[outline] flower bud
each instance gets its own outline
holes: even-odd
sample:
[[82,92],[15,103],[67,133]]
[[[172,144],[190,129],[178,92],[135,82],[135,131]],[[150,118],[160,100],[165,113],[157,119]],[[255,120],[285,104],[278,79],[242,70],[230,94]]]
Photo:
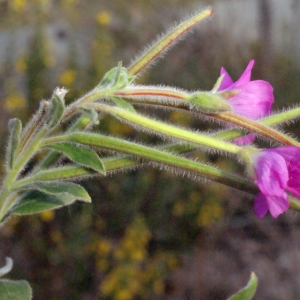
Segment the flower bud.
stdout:
[[217,95],[212,93],[206,92],[201,92],[193,94],[188,101],[198,110],[204,113],[208,113],[211,114],[232,111],[232,108],[229,102],[223,99]]

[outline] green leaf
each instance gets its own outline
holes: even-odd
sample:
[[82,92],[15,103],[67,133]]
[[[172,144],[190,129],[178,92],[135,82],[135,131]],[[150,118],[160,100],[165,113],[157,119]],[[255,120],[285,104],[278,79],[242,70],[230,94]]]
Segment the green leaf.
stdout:
[[35,183],[28,184],[21,187],[22,190],[37,190],[42,192],[45,193],[53,195],[62,194],[67,194],[74,198],[75,199],[84,201],[89,202],[91,202],[91,199],[89,195],[85,189],[81,186],[77,184],[69,182],[33,182]]
[[136,111],[132,105],[123,99],[121,98],[112,96],[111,98],[117,106],[128,111],[135,113]]
[[9,280],[0,280],[0,299],[3,300],[31,300],[32,298],[32,291],[30,286],[28,282],[24,280],[15,281]]
[[233,295],[229,298],[226,300],[251,300],[253,297],[256,291],[257,285],[257,278],[253,271],[251,274],[251,275],[250,279],[246,286]]
[[13,119],[11,119],[8,124],[10,134],[8,146],[8,150],[7,148],[8,154],[7,156],[8,160],[8,165],[12,170],[14,163],[16,154],[19,148],[20,140],[20,136],[22,129],[22,124],[20,120],[15,118]]
[[49,106],[47,110],[47,114],[45,118],[45,122],[50,129],[57,125],[61,119],[64,113],[65,109],[65,107],[64,98],[68,90],[57,88],[54,92],[51,99]]
[[13,266],[13,260],[11,258],[7,257],[6,256],[6,261],[5,266],[0,268],[0,277],[4,276],[5,275],[10,272]]
[[70,194],[65,193],[63,194],[59,194],[53,195],[45,193],[36,190],[34,191],[30,191],[24,194],[19,201],[11,210],[8,215],[28,215],[38,213],[49,210],[56,209],[69,205],[77,200]]
[[105,175],[106,172],[103,164],[96,152],[89,148],[84,147],[77,144],[70,143],[66,142],[62,142],[58,143],[45,146],[46,147],[63,153],[70,159],[76,163],[92,169],[100,173]]

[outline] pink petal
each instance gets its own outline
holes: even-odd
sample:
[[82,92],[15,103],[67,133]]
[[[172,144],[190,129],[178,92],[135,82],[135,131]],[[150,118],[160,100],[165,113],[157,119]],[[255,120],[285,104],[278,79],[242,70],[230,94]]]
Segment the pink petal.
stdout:
[[267,201],[265,197],[265,196],[261,193],[260,192],[254,201],[254,210],[259,219],[260,218],[264,217],[269,209]]
[[299,163],[300,159],[300,148],[295,146],[284,146],[286,147],[282,147],[271,149],[266,150],[266,151],[270,152],[275,152],[281,155],[286,161],[294,163]]
[[258,80],[249,82],[238,87],[240,92],[228,100],[236,113],[241,115],[253,119],[257,119],[269,115],[271,112],[271,108],[273,101],[274,103],[273,88],[267,81]]
[[253,134],[250,134],[246,135],[242,137],[236,138],[233,140],[236,144],[241,145],[243,145],[251,143],[254,141],[256,136]]
[[289,177],[287,168],[286,163],[283,157],[275,153],[269,152],[262,152],[262,153],[254,155],[254,160],[255,162],[254,167],[257,178],[256,183],[262,193],[266,196],[273,196],[282,197],[283,194],[285,194],[284,189],[286,188]]
[[300,166],[299,162],[298,164],[291,163],[288,167],[289,174],[289,178],[286,189],[298,198],[300,199]]
[[251,72],[254,65],[254,60],[251,60],[248,65],[247,67],[241,76],[233,85],[232,89],[244,84],[250,82],[251,76]]
[[222,66],[220,74],[221,76],[224,75],[223,79],[218,89],[218,91],[222,91],[225,90],[231,86],[232,86],[233,82],[230,76],[224,68]]
[[270,214],[271,212],[272,217],[276,218],[281,214],[287,210],[288,210],[290,202],[289,204],[288,196],[285,192],[281,197],[273,196],[267,196],[266,198],[268,203]]

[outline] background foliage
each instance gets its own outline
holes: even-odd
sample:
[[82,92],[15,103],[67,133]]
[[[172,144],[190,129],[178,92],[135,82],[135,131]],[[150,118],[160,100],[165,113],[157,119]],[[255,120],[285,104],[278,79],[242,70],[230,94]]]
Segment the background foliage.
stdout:
[[[35,299],[172,299],[179,297],[187,299],[224,299],[247,281],[250,271],[255,271],[260,281],[257,296],[266,299],[294,299],[300,293],[298,281],[300,259],[296,242],[299,236],[299,217],[295,215],[287,221],[286,215],[274,220],[267,218],[257,221],[252,211],[252,203],[231,189],[209,182],[203,183],[149,167],[109,177],[96,177],[83,183],[93,197],[93,205],[79,203],[55,212],[49,211],[36,216],[13,218],[1,230],[1,242],[0,257],[11,256],[16,264],[10,278],[26,278],[33,287]],[[74,99],[95,86],[106,72],[120,61],[126,66],[138,51],[161,31],[199,6],[199,1],[190,0],[138,1],[129,1],[33,0],[0,1],[0,40],[5,41],[0,70],[0,99],[2,106],[0,117],[1,144],[4,149],[8,119],[14,116],[26,121],[37,108],[39,100],[49,97],[57,84],[70,90],[67,99]],[[223,64],[236,79],[251,58],[256,60],[253,77],[268,80],[275,87],[276,109],[299,102],[300,88],[298,83],[300,78],[299,63],[288,53],[274,51],[266,40],[246,41],[234,40],[229,31],[220,32],[212,21],[207,23],[168,53],[165,58],[140,78],[140,83],[174,85],[187,89],[211,89]],[[124,124],[103,115],[98,131],[151,142],[158,137],[146,137]],[[214,124],[208,124],[177,111],[157,113],[160,118],[198,129],[214,128]],[[207,158],[216,164],[231,170],[239,168],[228,158],[220,158],[212,154],[198,153],[199,160]],[[292,125],[287,129],[297,135],[297,128]]]

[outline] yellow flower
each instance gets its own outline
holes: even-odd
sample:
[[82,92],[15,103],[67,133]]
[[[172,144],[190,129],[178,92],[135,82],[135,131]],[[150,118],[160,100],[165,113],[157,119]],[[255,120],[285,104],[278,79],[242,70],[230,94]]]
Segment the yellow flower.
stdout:
[[54,210],[47,210],[49,211],[45,211],[40,214],[41,219],[45,222],[49,222],[53,220],[55,212],[54,214]]
[[72,85],[75,80],[76,76],[76,71],[72,69],[66,69],[61,75],[59,79],[60,84],[64,86],[69,87]]
[[98,13],[96,17],[97,22],[98,24],[103,26],[108,25],[111,21],[111,16],[108,12],[104,11],[103,11],[99,13]]
[[99,256],[103,256],[108,254],[109,253],[111,249],[111,245],[110,242],[104,239],[100,240],[97,246],[97,253]]
[[24,10],[26,4],[26,0],[11,0],[11,5],[12,9],[18,12],[20,12]]
[[115,297],[116,300],[128,300],[133,299],[133,295],[131,291],[127,289],[122,289],[118,291],[117,290]]
[[20,95],[16,93],[12,95],[7,97],[5,100],[4,104],[4,108],[9,112],[11,112],[17,109],[22,109],[26,108],[27,104],[25,98]]
[[107,11],[103,11],[99,13],[98,13],[96,17],[97,23],[100,25],[104,26],[109,24],[111,20],[111,16],[110,13],[106,12]]

